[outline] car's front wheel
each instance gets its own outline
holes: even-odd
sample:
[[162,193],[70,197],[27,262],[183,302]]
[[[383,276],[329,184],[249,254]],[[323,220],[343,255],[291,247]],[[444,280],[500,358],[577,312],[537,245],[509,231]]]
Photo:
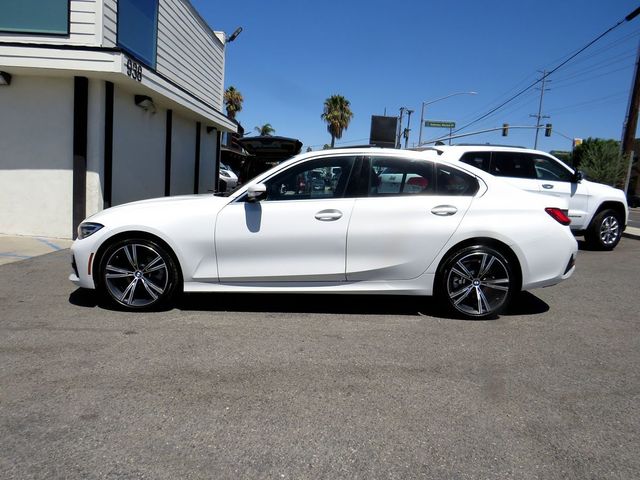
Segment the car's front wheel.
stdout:
[[130,310],[144,310],[157,308],[166,305],[173,297],[177,290],[179,283],[179,274],[175,262],[170,254],[159,243],[146,239],[137,238],[122,240],[108,247],[102,256],[99,269],[98,287],[102,295],[110,302],[122,308]]
[[508,305],[516,287],[514,271],[508,259],[499,251],[489,246],[480,245],[463,248],[451,254],[446,261],[439,277],[438,293],[450,311],[466,318],[475,319],[483,319],[494,318]]
[[612,250],[620,241],[622,234],[622,228],[621,219],[619,213],[611,209],[606,209],[596,215],[593,220],[589,228],[585,233],[585,239],[591,247],[601,250]]

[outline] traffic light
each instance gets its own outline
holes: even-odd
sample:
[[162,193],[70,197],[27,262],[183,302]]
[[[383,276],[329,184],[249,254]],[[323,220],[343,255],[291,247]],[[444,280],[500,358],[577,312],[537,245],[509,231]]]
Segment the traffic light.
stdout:
[[545,127],[545,137],[550,137],[552,132],[552,124],[548,123],[547,123]]
[[504,123],[502,129],[502,136],[508,136],[509,123]]

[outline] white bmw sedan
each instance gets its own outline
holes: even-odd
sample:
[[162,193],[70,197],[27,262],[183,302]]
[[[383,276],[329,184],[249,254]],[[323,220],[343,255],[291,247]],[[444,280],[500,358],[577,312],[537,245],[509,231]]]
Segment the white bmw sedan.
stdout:
[[[478,319],[495,317],[518,291],[556,284],[572,275],[578,246],[568,227],[567,206],[547,197],[525,192],[472,166],[436,160],[429,152],[362,148],[300,154],[255,178],[228,196],[198,195],[145,200],[104,210],[83,221],[72,249],[74,270],[69,279],[79,287],[98,290],[113,306],[130,310],[151,309],[168,304],[179,292],[235,292],[436,295],[454,315]],[[310,180],[315,171],[338,172],[338,177],[317,189]],[[393,171],[393,180],[383,173]]]

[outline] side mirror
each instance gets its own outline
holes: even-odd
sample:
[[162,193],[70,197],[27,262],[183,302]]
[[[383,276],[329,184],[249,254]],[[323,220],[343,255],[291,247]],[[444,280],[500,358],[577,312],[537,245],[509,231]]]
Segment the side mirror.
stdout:
[[573,175],[572,179],[572,183],[579,183],[583,180],[584,176],[583,172],[578,170],[576,170]]
[[247,190],[247,198],[249,202],[254,202],[259,201],[266,197],[266,191],[267,193],[266,185],[262,183],[257,183],[259,184],[250,185]]

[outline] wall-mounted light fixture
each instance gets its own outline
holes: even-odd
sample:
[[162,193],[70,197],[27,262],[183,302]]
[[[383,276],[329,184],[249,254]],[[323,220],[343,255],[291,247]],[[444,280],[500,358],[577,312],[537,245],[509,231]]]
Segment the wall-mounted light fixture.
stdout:
[[238,27],[230,36],[226,38],[226,43],[230,43],[234,41],[240,34],[243,30],[243,28],[242,27]]
[[136,106],[140,107],[146,111],[150,111],[152,113],[156,113],[156,108],[154,103],[151,97],[144,95],[135,95],[134,99]]
[[10,85],[11,83],[12,75],[6,72],[2,71],[0,71],[0,85]]

